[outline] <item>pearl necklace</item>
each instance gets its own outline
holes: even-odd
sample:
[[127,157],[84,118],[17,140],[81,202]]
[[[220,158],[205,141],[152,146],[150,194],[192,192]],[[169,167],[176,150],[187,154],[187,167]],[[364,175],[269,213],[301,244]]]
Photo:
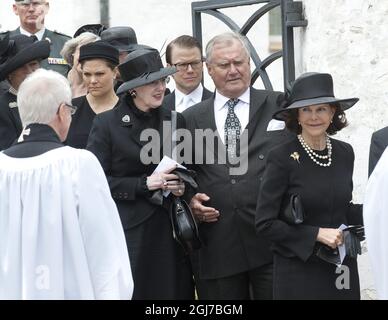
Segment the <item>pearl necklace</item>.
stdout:
[[[328,150],[328,151],[327,155],[320,155],[313,151],[311,147],[306,143],[301,134],[300,135],[299,133],[298,138],[302,146],[312,161],[318,165],[324,167],[328,167],[331,165],[332,161],[331,154],[332,156],[332,147],[330,139],[326,134],[326,146]],[[320,159],[327,160],[327,163],[323,163],[318,161]]]

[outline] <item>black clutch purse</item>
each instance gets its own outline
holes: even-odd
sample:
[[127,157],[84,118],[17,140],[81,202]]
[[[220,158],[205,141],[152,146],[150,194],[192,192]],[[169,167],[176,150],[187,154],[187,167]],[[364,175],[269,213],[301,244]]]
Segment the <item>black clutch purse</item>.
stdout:
[[282,211],[280,217],[280,219],[287,223],[287,224],[294,225],[302,224],[305,218],[305,215],[300,196],[296,194],[292,194],[289,202]]
[[197,225],[190,208],[185,200],[175,196],[173,196],[172,202],[170,210],[170,217],[172,225],[174,239],[180,244],[187,253],[192,251],[201,247],[201,242],[199,236],[198,229]]
[[341,262],[341,260],[338,248],[334,249],[326,245],[322,244],[318,244],[318,248],[316,252],[316,256],[325,261],[332,264],[339,265]]

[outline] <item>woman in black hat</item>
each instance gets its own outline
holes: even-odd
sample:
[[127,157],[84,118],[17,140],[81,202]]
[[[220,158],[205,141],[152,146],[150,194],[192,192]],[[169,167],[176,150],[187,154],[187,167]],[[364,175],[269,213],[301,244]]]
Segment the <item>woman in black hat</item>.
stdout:
[[[283,144],[273,149],[268,156],[266,170],[262,180],[256,216],[256,226],[259,233],[266,237],[273,243],[274,259],[274,299],[360,299],[360,290],[356,256],[360,252],[359,241],[362,237],[362,228],[350,228],[349,231],[340,230],[350,225],[362,225],[362,217],[361,206],[352,204],[354,152],[350,144],[329,137],[348,125],[344,111],[354,105],[358,98],[340,99],[334,98],[332,77],[328,74],[314,73],[305,73],[294,82],[289,95],[285,100],[283,109],[274,114],[275,119],[285,121],[286,127],[297,135],[294,140]],[[342,263],[342,268],[336,268]]]
[[84,84],[88,92],[86,95],[73,99],[72,104],[78,107],[77,112],[73,117],[70,129],[67,137],[66,144],[76,148],[86,148],[88,137],[95,115],[111,109],[118,105],[119,99],[115,93],[114,88],[114,84],[117,73],[117,66],[119,63],[119,53],[117,49],[105,42],[101,41],[86,44],[80,47],[79,61],[81,67]]
[[67,78],[69,81],[71,86],[73,99],[85,95],[88,93],[87,88],[83,80],[81,64],[79,63],[80,47],[87,44],[100,40],[99,36],[93,33],[89,32],[84,32],[76,37],[66,41],[60,53],[67,62],[71,68],[67,74]]
[[0,151],[10,147],[20,134],[22,130],[22,126],[16,102],[17,98],[17,90],[27,76],[40,67],[40,61],[48,57],[50,52],[50,45],[48,41],[44,40],[35,42],[33,38],[23,35],[16,35],[9,38],[6,38],[0,41],[0,81],[7,80],[10,85],[9,91],[0,95]]
[[[167,77],[176,72],[176,68],[164,68],[159,53],[155,50],[139,49],[130,53],[118,68],[124,82],[118,89],[118,94],[124,93],[117,108],[96,116],[90,133],[87,149],[93,152],[100,161],[109,181],[112,195],[117,205],[125,232],[134,280],[134,299],[194,299],[193,281],[189,261],[183,250],[173,238],[173,233],[168,211],[170,198],[154,197],[156,190],[169,191],[178,196],[183,196],[186,187],[175,174],[171,174],[173,167],[158,173],[153,173],[164,153],[170,153],[162,147],[171,140],[171,134],[164,134],[163,127],[165,123],[171,123],[171,115],[170,111],[160,107],[163,101]],[[177,127],[184,127],[184,121],[182,116],[178,114]]]

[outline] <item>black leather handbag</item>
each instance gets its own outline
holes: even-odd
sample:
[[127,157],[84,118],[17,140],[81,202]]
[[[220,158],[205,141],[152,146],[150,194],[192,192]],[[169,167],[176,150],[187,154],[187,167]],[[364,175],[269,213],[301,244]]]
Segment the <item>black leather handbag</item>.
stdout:
[[[201,245],[198,229],[196,222],[189,206],[183,198],[175,196],[171,193],[172,200],[170,210],[170,218],[172,226],[174,239],[182,246],[186,253],[190,253],[195,249],[199,249]],[[194,178],[195,176],[195,171],[181,168],[177,168],[170,173],[176,174],[180,180],[194,189],[199,188]],[[174,148],[176,141],[177,119],[178,116],[176,111],[171,111],[171,123],[172,145]],[[170,156],[175,159],[173,151]]]
[[280,219],[287,223],[287,224],[294,225],[302,224],[305,218],[305,215],[303,207],[300,196],[296,194],[292,194],[290,197],[290,200],[286,206],[282,211],[280,217]]
[[185,200],[179,197],[173,196],[170,212],[170,217],[172,225],[174,239],[180,244],[187,253],[192,252],[192,251],[201,247],[201,243],[200,239],[197,225],[190,208]]

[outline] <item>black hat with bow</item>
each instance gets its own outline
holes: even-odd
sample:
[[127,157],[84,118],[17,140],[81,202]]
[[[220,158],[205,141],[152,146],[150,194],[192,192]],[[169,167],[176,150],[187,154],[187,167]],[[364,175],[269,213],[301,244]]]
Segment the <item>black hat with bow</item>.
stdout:
[[339,99],[334,96],[333,85],[333,80],[331,74],[324,73],[308,72],[310,73],[305,73],[298,77],[293,84],[289,93],[287,93],[285,98],[282,103],[283,105],[283,109],[276,112],[273,116],[274,119],[281,120],[285,120],[287,112],[294,109],[321,104],[336,104],[340,106],[342,110],[347,110],[360,100],[357,98],[353,98]]
[[49,56],[50,50],[50,43],[46,40],[38,41],[34,41],[34,39],[25,35],[14,35],[16,36],[7,37],[0,41],[0,81],[5,80],[9,74],[17,69],[30,62],[36,60],[41,60],[45,59]]
[[159,52],[155,49],[139,49],[128,54],[123,63],[118,66],[121,77],[124,83],[117,89],[117,94],[120,94],[134,88],[139,87],[164,78],[177,72],[176,67],[164,67],[160,57]]

